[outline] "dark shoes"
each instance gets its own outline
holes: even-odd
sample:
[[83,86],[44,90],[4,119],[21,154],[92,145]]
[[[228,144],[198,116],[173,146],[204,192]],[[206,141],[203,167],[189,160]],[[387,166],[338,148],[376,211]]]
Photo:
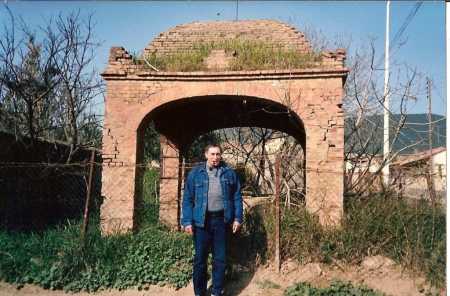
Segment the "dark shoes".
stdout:
[[[223,293],[217,294],[211,293],[211,296],[224,296],[225,295],[223,291],[221,292]],[[207,294],[195,294],[195,296],[204,296]]]

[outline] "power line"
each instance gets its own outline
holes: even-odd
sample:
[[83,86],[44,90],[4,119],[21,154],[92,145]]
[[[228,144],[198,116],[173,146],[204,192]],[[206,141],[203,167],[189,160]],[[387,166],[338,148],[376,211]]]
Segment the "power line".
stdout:
[[423,3],[423,1],[418,1],[420,2],[415,3],[414,7],[411,10],[409,14],[404,21],[402,25],[393,38],[392,38],[390,47],[392,48],[395,43],[400,37],[406,29],[407,27],[415,16]]
[[[423,1],[418,1],[411,10],[410,12],[403,22],[403,23],[390,42],[389,49],[392,49],[401,36],[405,31],[408,26],[417,13],[423,3]],[[376,65],[376,68],[380,65],[384,58],[385,54],[384,52],[383,54]]]

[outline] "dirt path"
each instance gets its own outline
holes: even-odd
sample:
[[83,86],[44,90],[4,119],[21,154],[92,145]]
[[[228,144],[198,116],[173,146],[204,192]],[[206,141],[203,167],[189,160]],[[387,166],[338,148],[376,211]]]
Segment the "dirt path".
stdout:
[[[227,296],[282,296],[285,288],[299,281],[306,281],[318,286],[327,286],[331,280],[336,279],[353,282],[355,284],[364,284],[371,288],[384,292],[388,295],[399,296],[423,296],[429,289],[422,277],[417,277],[404,273],[398,265],[372,267],[368,266],[347,266],[339,264],[325,266],[315,263],[300,265],[288,261],[283,264],[281,272],[277,273],[272,266],[261,267],[255,272],[243,271],[239,273],[239,278],[226,282]],[[177,290],[168,287],[150,286],[145,290],[128,289],[124,291],[112,290],[89,293],[85,292],[77,293],[66,293],[62,291],[52,291],[43,289],[33,285],[26,285],[19,290],[12,285],[0,282],[0,295],[17,296],[29,296],[33,295],[52,296],[85,296],[89,295],[104,296],[148,296],[152,295],[163,296],[189,296],[193,295],[192,283],[184,288]],[[445,291],[440,291],[437,295],[445,295]]]

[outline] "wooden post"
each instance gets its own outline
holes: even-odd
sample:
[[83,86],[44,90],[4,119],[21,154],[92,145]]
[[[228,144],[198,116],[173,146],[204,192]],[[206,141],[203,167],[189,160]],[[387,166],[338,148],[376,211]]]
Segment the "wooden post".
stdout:
[[91,149],[91,154],[89,166],[89,171],[88,184],[86,196],[85,207],[84,212],[83,223],[81,231],[81,239],[84,246],[85,237],[85,233],[86,235],[89,219],[89,214],[91,194],[92,182],[94,165],[95,157],[95,149]]
[[183,172],[184,167],[183,162],[183,155],[180,150],[179,157],[178,175],[177,194],[177,230],[181,232],[181,226],[180,222],[181,216],[182,196],[182,184],[184,176],[183,177],[184,170]]
[[275,164],[275,261],[277,272],[280,272],[281,267],[280,248],[280,165],[281,161],[280,156],[281,155],[277,154]]
[[427,171],[427,182],[430,200],[433,202],[437,201],[436,200],[436,194],[434,186],[433,158],[432,151],[433,147],[432,140],[433,133],[432,116],[431,93],[431,81],[428,77],[427,80],[427,88],[428,110],[428,133],[429,155],[429,159],[427,165],[428,170]]

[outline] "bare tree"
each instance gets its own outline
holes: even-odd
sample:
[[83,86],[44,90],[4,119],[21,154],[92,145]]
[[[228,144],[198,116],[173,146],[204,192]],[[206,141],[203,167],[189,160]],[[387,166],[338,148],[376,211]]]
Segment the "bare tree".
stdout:
[[65,17],[59,15],[55,22],[57,35],[49,25],[46,30],[48,36],[56,35],[58,42],[63,50],[57,52],[54,57],[54,63],[58,71],[60,79],[56,92],[63,112],[61,115],[62,120],[60,124],[63,128],[64,132],[64,137],[71,145],[71,150],[75,149],[81,144],[80,131],[87,126],[98,123],[89,108],[92,104],[95,97],[103,93],[103,84],[97,72],[90,67],[95,56],[95,49],[100,45],[93,40],[93,29],[92,16],[88,16],[83,22],[80,17],[79,13],[73,13]]
[[43,135],[44,131],[50,128],[51,122],[50,118],[53,110],[50,110],[53,91],[58,83],[58,79],[56,70],[49,58],[45,59],[43,55],[52,54],[44,51],[47,50],[37,43],[34,35],[23,25],[20,38],[16,35],[16,22],[11,13],[11,27],[5,26],[4,35],[0,40],[0,71],[1,105],[4,115],[5,126],[14,128],[15,133],[30,137],[33,141],[37,137]]
[[[383,184],[379,181],[382,169],[388,163],[392,163],[400,153],[421,143],[425,138],[412,142],[402,142],[405,135],[405,124],[408,114],[408,108],[421,92],[421,78],[417,71],[403,64],[397,65],[390,85],[389,92],[393,105],[389,111],[391,124],[390,137],[391,147],[390,156],[386,161],[381,158],[383,146],[382,138],[383,130],[383,122],[382,118],[384,98],[382,83],[383,73],[375,61],[377,56],[372,40],[367,48],[357,49],[348,59],[347,65],[350,70],[345,87],[345,96],[343,100],[345,113],[345,150],[344,157],[346,168],[345,189],[347,193],[353,193],[361,196],[373,190],[392,189],[397,181],[395,177],[388,188],[382,188]],[[304,172],[303,163],[291,162],[295,158],[287,155],[294,151],[299,162],[304,161],[304,155],[298,143],[290,152],[282,147],[289,147],[288,135],[266,129],[252,128],[248,129],[236,128],[221,135],[226,143],[230,153],[235,155],[243,166],[250,167],[255,172],[254,186],[260,189],[260,193],[272,194],[274,186],[274,162],[267,152],[267,144],[277,139],[282,140],[280,145],[281,153],[290,161],[282,164],[284,173],[282,183],[284,187],[282,191],[288,201],[290,193],[295,192],[300,196],[304,193],[304,184],[298,180],[305,180],[298,177],[291,176],[291,170],[295,172]],[[281,98],[288,111],[301,94],[291,94],[288,87],[280,90],[285,97]],[[315,46],[321,48],[319,35]]]
[[69,162],[74,152],[82,145],[98,145],[100,138],[100,117],[95,115],[93,108],[94,99],[102,95],[104,91],[103,84],[98,74],[92,65],[99,43],[94,40],[92,15],[84,18],[78,13],[71,13],[67,16],[59,15],[54,19],[50,19],[44,27],[40,27],[35,31],[29,29],[23,20],[14,16],[6,6],[9,13],[9,22],[4,24],[3,35],[0,40],[0,109],[3,116],[0,123],[3,128],[14,132],[17,137],[42,138],[49,140],[59,140],[69,143],[71,148],[67,161]]
[[[383,148],[382,136],[383,132],[383,121],[381,115],[384,109],[383,105],[385,97],[380,82],[382,72],[375,61],[376,53],[372,41],[368,50],[356,51],[354,55],[350,57],[348,66],[351,70],[345,86],[346,94],[344,98],[345,120],[345,147],[346,177],[345,188],[347,192],[352,192],[358,195],[367,193],[371,190],[384,185],[379,181],[381,171],[386,164],[391,162],[403,151],[419,144],[422,140],[411,143],[400,143],[405,131],[405,124],[408,114],[408,107],[412,101],[416,100],[421,83],[417,71],[405,65],[398,66],[395,79],[390,83],[388,94],[393,102],[389,111],[390,115],[390,157],[383,161],[380,156]],[[394,178],[390,185],[396,182]]]
[[297,204],[304,202],[304,152],[300,144],[292,137],[285,133],[265,128],[255,127],[239,127],[221,130],[218,133],[224,148],[224,154],[239,168],[243,170],[246,175],[246,190],[251,191],[256,195],[260,196],[273,195],[275,188],[275,159],[277,153],[283,156],[282,160],[281,193],[286,205]]

